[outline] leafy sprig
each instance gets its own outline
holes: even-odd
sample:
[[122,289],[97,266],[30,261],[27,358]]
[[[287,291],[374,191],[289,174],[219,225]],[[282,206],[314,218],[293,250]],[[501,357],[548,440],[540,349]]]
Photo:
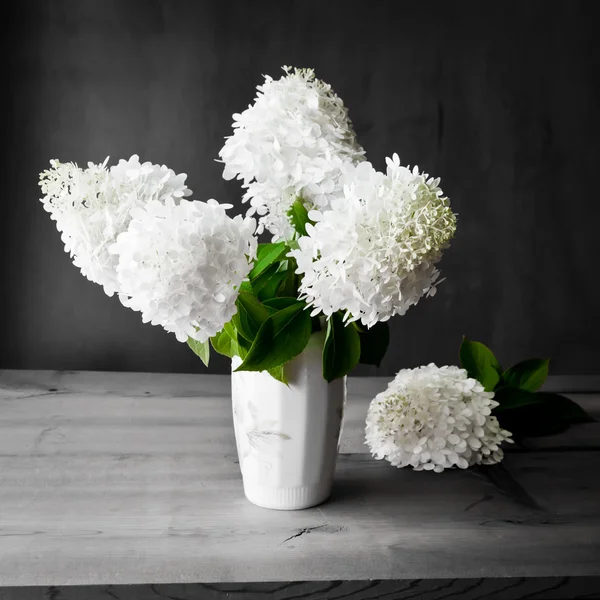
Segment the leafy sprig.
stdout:
[[499,404],[493,411],[502,427],[510,431],[517,437],[539,436],[553,434],[566,430],[571,424],[594,421],[580,406],[568,398],[560,394],[539,391],[548,376],[549,366],[549,359],[534,358],[522,361],[504,371],[491,350],[482,343],[470,340],[464,337],[460,350],[460,365],[467,371],[468,375],[481,383],[486,391],[494,391],[496,400]]

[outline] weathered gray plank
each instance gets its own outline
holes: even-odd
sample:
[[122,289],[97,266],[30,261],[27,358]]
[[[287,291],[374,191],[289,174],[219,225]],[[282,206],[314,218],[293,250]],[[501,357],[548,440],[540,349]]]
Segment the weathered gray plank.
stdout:
[[[85,441],[87,453],[109,452],[117,447],[122,454],[170,452],[176,443],[180,452],[209,452],[225,454],[235,453],[230,404],[230,380],[228,376],[215,375],[81,372],[27,371],[0,371],[0,400],[21,399],[18,403],[0,412],[0,426],[4,432],[0,444],[0,454],[16,454],[39,451],[39,444],[44,444],[45,452],[68,453]],[[387,384],[382,378],[349,378],[349,393],[341,449],[343,453],[369,452],[364,443],[364,422],[370,399]],[[557,436],[527,440],[530,448],[600,447],[600,423],[581,424]],[[600,421],[600,394],[568,394]]]
[[[12,372],[0,375],[0,522],[0,585],[64,585],[326,580],[558,577],[600,576],[600,480],[589,475],[600,470],[600,451],[588,448],[510,454],[502,467],[434,474],[395,469],[364,454],[341,455],[332,500],[318,508],[290,513],[261,510],[244,500],[233,440],[226,378],[116,374],[44,374]],[[351,395],[346,447],[358,448],[359,434],[367,397]]]
[[536,579],[516,578],[496,579],[475,579],[383,580],[352,582],[345,581],[270,583],[204,584],[159,584],[120,586],[22,587],[0,588],[0,600],[79,600],[83,598],[87,600],[156,600],[162,598],[166,600],[265,600],[373,600],[385,598],[389,600],[442,600],[451,596],[467,600],[549,600],[585,598],[589,600],[600,597],[600,578],[582,577],[555,577]]
[[597,500],[600,495],[600,482],[591,480],[585,489],[581,482],[600,468],[599,451],[556,461],[564,455],[516,455],[519,482],[529,490],[531,479],[554,477],[564,487],[550,495],[545,487],[533,492],[541,508],[535,509],[522,504],[471,472],[450,472],[437,475],[398,470],[359,454],[341,456],[333,499],[319,508],[291,513],[265,511],[244,500],[237,465],[225,458],[187,455],[160,456],[37,456],[0,459],[2,486],[0,493],[0,582],[4,585],[24,585],[271,580],[466,577],[532,577],[600,575],[600,523]]
[[[18,394],[26,390],[46,392],[48,387],[59,387],[67,391],[89,391],[93,388],[111,393],[126,394],[145,394],[145,387],[150,386],[153,393],[167,395],[193,395],[199,393],[221,393],[231,385],[229,375],[213,375],[186,373],[139,373],[123,372],[77,371],[23,370],[4,369],[0,371],[0,390],[6,394]],[[549,376],[543,387],[545,391],[589,394],[600,393],[600,375],[580,376]],[[351,395],[370,397],[385,389],[392,377],[349,377],[348,388]]]

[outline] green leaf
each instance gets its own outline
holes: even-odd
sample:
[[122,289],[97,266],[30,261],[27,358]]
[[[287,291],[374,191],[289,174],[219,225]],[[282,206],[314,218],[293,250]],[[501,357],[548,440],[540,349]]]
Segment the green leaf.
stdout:
[[187,344],[196,355],[201,359],[205,366],[208,366],[210,357],[210,345],[208,340],[201,342],[197,341],[192,338],[188,337]]
[[548,375],[549,359],[542,359],[534,358],[519,363],[509,368],[502,376],[502,380],[504,384],[532,392],[537,391],[545,381]]
[[223,330],[210,339],[213,348],[216,352],[229,358],[232,358],[238,354],[237,345],[224,328]]
[[562,395],[552,393],[538,392],[534,395],[542,399],[539,403],[527,405],[500,412],[497,416],[501,426],[517,436],[526,437],[544,436],[559,433],[567,429],[571,424],[595,421],[579,405]]
[[269,267],[259,276],[252,282],[252,290],[255,296],[259,297],[262,292],[263,288],[268,285],[274,275],[278,272],[280,268],[280,264],[274,264]]
[[276,297],[268,299],[263,302],[264,306],[274,309],[278,311],[286,308],[300,302],[298,298],[292,297]]
[[595,422],[595,420],[582,408],[576,403],[570,399],[560,394],[547,392],[537,392],[537,394],[542,400],[542,405],[545,411],[553,414],[567,421],[571,424],[576,423]]
[[264,371],[285,364],[302,352],[308,343],[311,333],[311,321],[309,312],[305,310],[305,303],[298,302],[268,317],[261,326],[251,347],[242,364],[235,370],[242,371]]
[[238,310],[232,319],[239,335],[243,336],[249,343],[253,341],[260,327],[269,315],[270,311],[253,295],[241,290],[236,302]]
[[477,380],[482,384],[486,391],[492,391],[500,379],[501,368],[493,353],[484,344],[474,341],[469,340],[464,336],[460,351],[460,359],[461,365],[467,372],[469,376]]
[[329,319],[327,325],[326,337],[323,352],[323,377],[329,382],[346,375],[356,366],[359,361],[361,353],[359,334],[356,328],[351,324],[345,327],[342,316],[338,313],[334,313]]
[[551,435],[562,432],[568,428],[569,424],[556,418],[549,414],[545,414],[541,403],[539,404],[534,404],[500,412],[496,415],[498,419],[500,426],[512,433],[515,438],[532,437]]
[[237,339],[239,355],[242,360],[244,360],[251,346],[251,343],[241,336],[238,335],[238,341]]
[[229,336],[232,340],[232,348],[231,350],[233,354],[239,356],[243,359],[246,353],[245,349],[240,343],[240,339],[243,340],[245,339],[240,336],[238,337],[236,329],[232,321],[229,322],[224,325],[224,330]]
[[494,399],[500,404],[494,410],[495,413],[527,405],[540,403],[542,400],[538,394],[521,389],[507,386],[499,389],[495,392]]
[[230,321],[224,325],[224,331],[233,339],[231,340],[237,341],[237,331],[232,321]]
[[288,259],[285,271],[287,276],[282,281],[280,286],[275,291],[273,295],[278,294],[281,296],[285,296],[290,297],[298,295],[299,275],[295,273],[297,266],[295,259]]
[[308,212],[301,198],[298,197],[293,204],[287,213],[294,228],[300,236],[307,236],[306,228],[306,224],[311,222],[308,216]]
[[267,370],[270,375],[275,379],[286,385],[289,383],[285,375],[284,368],[284,364]]
[[288,277],[288,271],[278,271],[264,280],[257,292],[257,295],[261,301],[276,297],[283,283]]
[[247,280],[245,280],[240,284],[240,288],[238,289],[251,293],[253,291],[251,283]]
[[360,349],[360,357],[359,362],[362,364],[374,365],[379,367],[388,347],[390,338],[388,321],[377,323],[369,329],[359,329]]
[[249,275],[250,281],[253,281],[270,266],[284,258],[286,254],[289,250],[285,242],[274,243],[260,244],[257,253],[256,261]]

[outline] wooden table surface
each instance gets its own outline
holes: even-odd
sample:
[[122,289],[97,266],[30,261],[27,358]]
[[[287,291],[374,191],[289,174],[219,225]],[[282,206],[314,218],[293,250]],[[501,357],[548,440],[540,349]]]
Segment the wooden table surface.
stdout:
[[[233,436],[228,376],[86,372],[6,371],[0,372],[0,586],[0,598],[22,598],[16,586],[40,586],[47,590],[71,585],[103,586],[107,597],[120,597],[115,586],[126,584],[219,584],[241,582],[321,582],[321,596],[283,593],[285,586],[264,583],[269,597],[282,597],[357,598],[352,590],[343,596],[326,590],[327,582],[363,581],[366,590],[385,579],[415,582],[405,595],[380,592],[387,598],[409,598],[415,589],[430,582],[448,581],[443,595],[424,597],[484,598],[459,591],[448,594],[455,581],[484,581],[505,578],[517,581],[557,582],[553,589],[570,589],[573,595],[534,596],[540,586],[522,597],[576,597],[598,597],[600,570],[600,423],[579,425],[562,435],[532,441],[527,449],[509,450],[503,465],[438,474],[392,468],[388,463],[372,459],[364,445],[364,419],[369,399],[387,385],[384,379],[350,379],[346,420],[333,497],[320,507],[296,512],[269,511],[252,505],[244,498]],[[600,418],[600,394],[580,393],[570,395]],[[68,587],[60,595],[43,597],[68,598]],[[509,597],[492,590],[495,600]]]

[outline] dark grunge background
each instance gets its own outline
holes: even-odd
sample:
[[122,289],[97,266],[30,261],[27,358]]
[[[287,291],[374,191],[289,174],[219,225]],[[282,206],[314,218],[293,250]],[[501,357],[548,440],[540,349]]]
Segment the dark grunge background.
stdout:
[[[80,275],[63,251],[59,235],[38,201],[37,175],[52,157],[84,163],[139,154],[142,159],[167,164],[177,172],[187,172],[196,199],[216,198],[240,206],[240,185],[221,180],[221,166],[213,160],[230,130],[231,114],[247,107],[264,72],[277,77],[280,65],[310,66],[338,92],[349,108],[360,139],[373,163],[383,169],[385,156],[398,151],[402,160],[438,175],[460,218],[457,238],[440,265],[447,279],[434,299],[426,300],[393,323],[392,346],[380,370],[362,368],[359,374],[391,374],[401,368],[431,362],[455,364],[462,333],[489,344],[505,364],[533,355],[552,356],[554,374],[600,373],[598,276],[600,206],[595,178],[600,159],[600,78],[594,2],[517,2],[289,1],[68,0],[39,3],[25,0],[10,4],[2,24],[5,49],[5,150],[0,245],[0,368],[202,371],[198,358],[161,329],[142,324],[140,318]],[[215,359],[210,371],[226,372],[227,361]]]

